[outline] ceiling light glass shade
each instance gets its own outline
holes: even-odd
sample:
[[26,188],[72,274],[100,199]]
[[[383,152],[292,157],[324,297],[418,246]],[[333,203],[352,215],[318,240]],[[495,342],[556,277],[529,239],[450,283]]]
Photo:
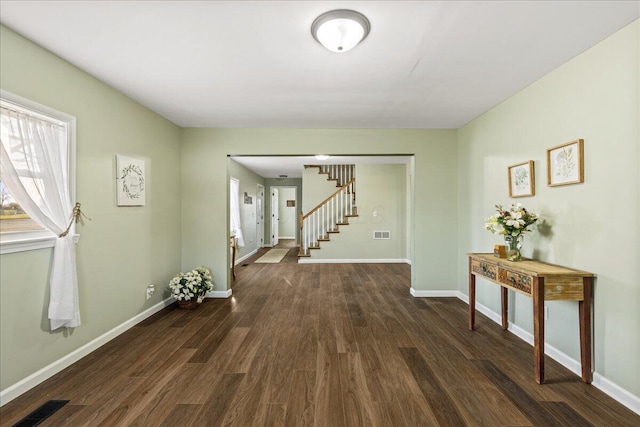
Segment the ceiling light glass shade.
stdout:
[[351,10],[333,10],[320,15],[313,23],[311,29],[312,34],[315,39],[330,51],[340,53],[348,51],[355,47],[359,43],[369,34],[370,28],[370,24],[367,18],[358,12]]

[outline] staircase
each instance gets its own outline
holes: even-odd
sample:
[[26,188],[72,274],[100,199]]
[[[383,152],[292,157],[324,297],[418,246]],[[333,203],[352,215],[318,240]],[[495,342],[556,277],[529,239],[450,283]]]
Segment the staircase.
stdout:
[[330,234],[340,233],[340,226],[349,225],[348,218],[357,217],[355,165],[310,165],[305,168],[318,168],[318,174],[327,174],[327,180],[336,182],[337,190],[314,208],[306,214],[300,213],[300,229],[301,243],[298,257],[310,257],[312,250],[320,249],[320,241],[330,241]]

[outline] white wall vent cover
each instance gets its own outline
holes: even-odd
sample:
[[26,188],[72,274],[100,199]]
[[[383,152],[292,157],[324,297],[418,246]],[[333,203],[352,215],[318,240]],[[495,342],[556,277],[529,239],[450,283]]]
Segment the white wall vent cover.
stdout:
[[390,239],[390,231],[374,231],[373,234],[373,239]]

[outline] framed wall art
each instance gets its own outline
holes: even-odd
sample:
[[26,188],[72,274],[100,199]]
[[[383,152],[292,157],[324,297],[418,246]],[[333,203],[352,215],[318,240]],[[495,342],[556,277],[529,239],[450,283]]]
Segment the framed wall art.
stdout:
[[517,164],[508,167],[509,191],[509,197],[513,198],[520,197],[535,196],[535,185],[534,162],[531,160]]
[[116,184],[117,206],[145,206],[145,189],[146,185],[145,174],[145,162],[142,160],[120,155],[116,155],[116,167],[117,171],[116,180]]
[[584,181],[583,139],[578,139],[547,149],[547,186],[556,186],[580,183]]

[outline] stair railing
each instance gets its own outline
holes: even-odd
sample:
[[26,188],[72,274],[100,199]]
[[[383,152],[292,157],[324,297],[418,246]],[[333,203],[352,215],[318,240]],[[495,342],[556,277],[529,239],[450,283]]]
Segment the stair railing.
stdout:
[[324,173],[328,174],[330,179],[334,179],[337,180],[337,186],[342,187],[351,181],[355,178],[355,164],[341,164],[339,165],[333,164],[331,165],[317,165],[320,169],[320,173]]
[[310,249],[319,247],[319,241],[328,240],[329,233],[338,232],[338,226],[348,224],[348,217],[355,214],[355,178],[353,178],[305,215],[301,212],[300,217],[301,254],[308,255]]

